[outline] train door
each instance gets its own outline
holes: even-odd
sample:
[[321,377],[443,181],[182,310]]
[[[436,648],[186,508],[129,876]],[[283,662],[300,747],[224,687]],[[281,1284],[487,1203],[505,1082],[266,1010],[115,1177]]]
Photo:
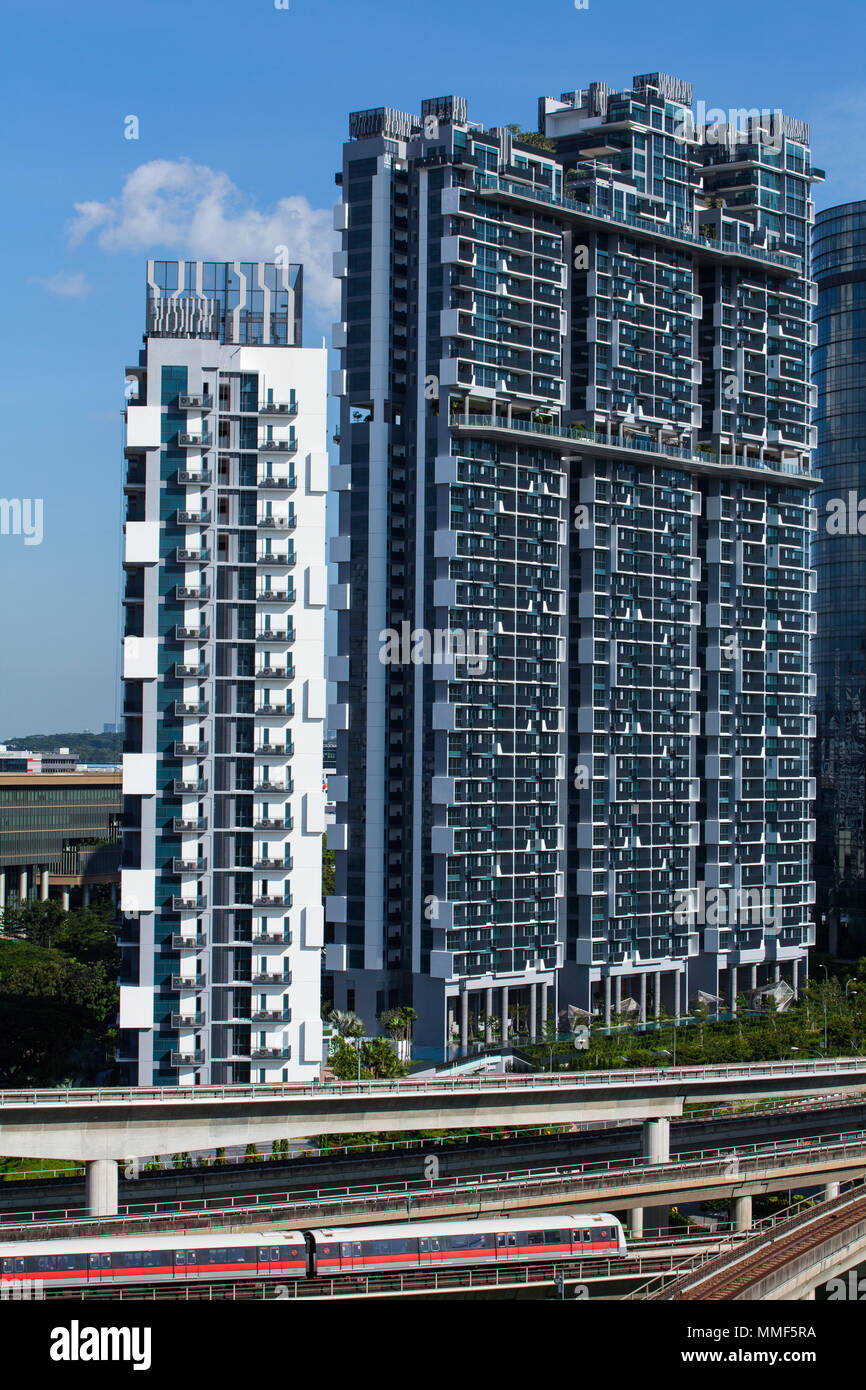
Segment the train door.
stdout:
[[513,1258],[516,1254],[517,1238],[516,1233],[512,1232],[497,1232],[496,1237],[496,1259],[503,1259]]
[[273,1267],[275,1272],[279,1272],[277,1268],[280,1257],[280,1252],[279,1247],[259,1247],[258,1252],[258,1264],[259,1272],[270,1273]]
[[198,1252],[194,1250],[175,1250],[174,1255],[174,1277],[183,1277],[198,1274]]
[[441,1244],[438,1238],[429,1237],[419,1239],[419,1262],[422,1266],[426,1264],[436,1263],[441,1260]]
[[364,1261],[360,1242],[343,1242],[340,1247],[340,1270],[359,1269],[363,1267]]
[[100,1282],[111,1277],[111,1257],[107,1254],[91,1254],[88,1258],[88,1282]]

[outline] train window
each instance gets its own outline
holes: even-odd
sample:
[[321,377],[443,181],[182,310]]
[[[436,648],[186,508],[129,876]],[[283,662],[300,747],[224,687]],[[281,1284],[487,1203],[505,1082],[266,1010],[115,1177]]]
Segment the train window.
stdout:
[[372,1247],[372,1254],[380,1256],[390,1254],[390,1242],[385,1240],[377,1240],[369,1243]]
[[56,1271],[57,1263],[55,1256],[40,1256],[36,1258],[36,1268],[37,1272],[51,1272]]
[[541,1246],[544,1242],[544,1233],[541,1231],[531,1231],[527,1233],[527,1244],[530,1246]]
[[391,1253],[401,1254],[416,1253],[416,1248],[414,1240],[404,1239],[394,1239],[389,1242]]
[[110,1268],[110,1256],[106,1254],[105,1255],[93,1254],[89,1256],[89,1266],[91,1270]]
[[229,1262],[234,1263],[247,1263],[247,1252],[245,1248],[235,1247],[228,1251]]
[[593,1231],[585,1229],[581,1233],[581,1242],[585,1244],[593,1243]]
[[544,1232],[544,1244],[557,1244],[562,1243],[562,1236],[559,1230],[549,1230]]
[[[352,1251],[350,1243],[345,1243],[341,1245],[341,1254],[342,1258],[351,1258]],[[325,1252],[327,1254],[327,1247]]]
[[57,1257],[57,1269],[63,1271],[72,1271],[83,1270],[85,1267],[85,1258],[81,1255],[61,1255]]

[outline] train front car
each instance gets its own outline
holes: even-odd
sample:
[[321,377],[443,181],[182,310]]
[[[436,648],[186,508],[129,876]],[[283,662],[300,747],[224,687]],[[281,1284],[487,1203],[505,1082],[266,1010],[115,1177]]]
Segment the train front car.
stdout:
[[614,1215],[575,1213],[569,1215],[460,1222],[417,1222],[364,1227],[322,1228],[307,1231],[310,1276],[325,1277],[351,1273],[366,1273],[565,1258],[616,1258],[628,1254],[622,1225]]

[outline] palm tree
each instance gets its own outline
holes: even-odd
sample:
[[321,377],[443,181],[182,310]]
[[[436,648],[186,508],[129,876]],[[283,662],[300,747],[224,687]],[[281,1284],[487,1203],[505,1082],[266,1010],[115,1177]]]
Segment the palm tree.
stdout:
[[364,1036],[366,1030],[365,1025],[358,1015],[351,1011],[342,1011],[334,1009],[329,1015],[328,1021],[335,1029],[341,1038],[356,1037]]

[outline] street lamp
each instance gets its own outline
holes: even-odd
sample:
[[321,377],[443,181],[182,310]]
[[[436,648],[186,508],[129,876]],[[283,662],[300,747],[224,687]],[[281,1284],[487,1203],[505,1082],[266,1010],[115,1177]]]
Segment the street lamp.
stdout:
[[822,964],[820,969],[823,969],[825,976],[825,989],[823,993],[823,1020],[824,1018],[823,1042],[824,1052],[826,1056],[828,1048],[827,1019],[827,997],[829,986],[829,978],[827,966]]

